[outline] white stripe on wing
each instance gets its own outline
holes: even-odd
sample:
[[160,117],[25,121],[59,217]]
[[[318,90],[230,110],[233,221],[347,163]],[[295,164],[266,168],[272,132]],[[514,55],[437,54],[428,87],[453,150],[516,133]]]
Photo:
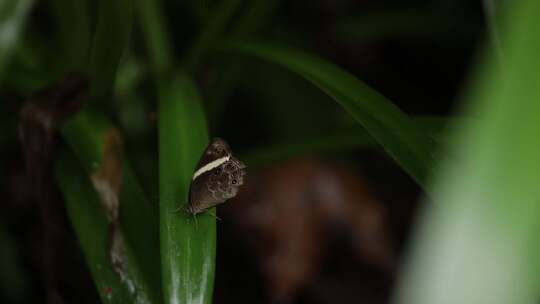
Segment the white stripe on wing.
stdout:
[[229,153],[228,155],[217,159],[213,161],[208,163],[202,167],[197,170],[194,174],[192,180],[195,180],[198,176],[215,168],[218,167],[229,160],[231,156]]

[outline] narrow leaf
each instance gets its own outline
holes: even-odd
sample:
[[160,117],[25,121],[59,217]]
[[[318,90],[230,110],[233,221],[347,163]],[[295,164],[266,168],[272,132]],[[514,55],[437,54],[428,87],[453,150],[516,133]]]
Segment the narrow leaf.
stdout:
[[169,43],[169,37],[166,28],[167,23],[164,17],[161,6],[162,1],[158,0],[153,1],[141,0],[137,0],[137,20],[146,43],[146,47],[149,54],[151,64],[155,77],[158,82],[170,69],[171,63],[173,60],[172,47]]
[[441,168],[433,190],[434,204],[429,204],[418,231],[417,240],[397,302],[414,304],[451,303],[497,304],[508,303],[537,303],[540,292],[540,266],[538,255],[540,248],[540,188],[538,183],[540,179],[540,102],[540,57],[540,4],[537,0],[512,1],[507,14],[508,28],[501,27],[505,60],[504,69],[499,69],[492,57],[482,68],[481,80],[467,100],[467,106],[475,118],[464,125],[463,132],[456,134],[452,151],[453,158],[447,160]]
[[0,81],[2,80],[5,69],[10,60],[11,55],[16,47],[21,35],[22,31],[24,25],[33,3],[33,0],[2,0],[0,3]]
[[101,206],[100,199],[86,174],[75,157],[70,153],[64,153],[57,163],[56,176],[64,196],[67,210],[93,277],[98,292],[103,303],[160,303],[151,297],[148,289],[142,281],[142,277],[136,264],[136,259],[133,255],[133,249],[127,245],[123,248],[122,260],[128,267],[125,272],[119,273],[115,272],[109,255],[110,249],[109,245],[110,229],[105,212]]
[[[354,149],[365,148],[371,148],[378,143],[360,126],[356,125],[351,127],[332,130],[323,134],[319,134],[281,141],[267,145],[257,147],[244,153],[241,158],[245,160],[249,167],[264,165],[272,162],[279,161],[305,154],[313,154],[350,151]],[[447,134],[446,128],[451,119],[447,118],[424,116],[419,117],[414,117],[413,121],[419,128],[423,128],[434,140],[432,150],[437,150],[441,144],[447,142],[446,134]]]
[[58,38],[61,48],[61,53],[65,55],[63,62],[69,70],[74,69],[82,69],[86,67],[88,61],[91,41],[90,28],[89,3],[85,0],[74,1],[68,0],[52,0],[51,3],[56,25],[56,30],[58,33]]
[[[112,227],[102,215],[106,213],[117,212],[121,231],[125,240],[126,247],[125,251],[128,262],[126,266],[127,272],[132,278],[131,282],[123,281],[117,284],[125,284],[129,283],[133,286],[126,286],[137,291],[136,295],[153,303],[160,303],[159,243],[157,207],[153,207],[138,183],[133,170],[124,153],[120,136],[117,130],[103,116],[85,109],[69,120],[62,127],[63,136],[74,154],[82,170],[68,169],[74,165],[70,165],[65,169],[75,171],[72,176],[83,175],[77,182],[78,186],[73,186],[63,169],[58,170],[59,179],[64,179],[64,194],[69,197],[72,187],[92,187],[83,194],[76,194],[70,199],[66,198],[72,221],[77,230],[77,225],[85,225],[85,230],[76,231],[82,243],[90,267],[98,265],[105,267],[111,267],[110,263],[105,265],[101,261],[102,255],[89,257],[89,250],[95,250],[84,246],[85,238],[89,238],[95,242],[102,240],[106,241],[110,235],[102,236],[102,232]],[[103,206],[103,199],[109,194],[117,198],[120,210],[109,210]],[[101,281],[103,277],[94,275],[95,282],[99,286],[104,286],[108,284]],[[79,223],[79,219],[85,219],[88,223]],[[110,193],[102,192],[112,189],[116,191]],[[86,213],[90,214],[91,218],[86,218]],[[112,186],[107,188],[107,182]],[[70,203],[77,205],[69,207]],[[99,198],[98,192],[101,196],[101,202]],[[90,183],[91,178],[94,186]]]
[[239,42],[230,42],[223,49],[250,55],[279,64],[303,77],[321,89],[336,101],[364,127],[367,131],[406,172],[421,185],[425,185],[426,177],[431,170],[432,156],[430,152],[430,138],[416,127],[409,117],[398,109],[392,102],[353,76],[338,67],[319,58],[290,48],[267,44]]
[[120,59],[124,52],[128,41],[132,23],[132,0],[100,0],[97,25],[94,36],[90,62],[90,73],[92,77],[92,98],[101,102],[107,102],[111,96]]
[[180,75],[166,83],[163,83],[159,93],[159,159],[160,225],[163,295],[166,303],[212,303],[212,298],[215,262],[216,238],[215,218],[206,213],[192,217],[182,211],[188,199],[188,190],[195,167],[208,142],[207,128],[199,96],[193,82],[186,75]]
[[184,60],[184,66],[192,71],[196,70],[198,66],[205,56],[212,48],[216,40],[223,32],[226,26],[242,1],[243,0],[221,0],[220,5],[216,7],[201,32],[192,43],[188,51]]

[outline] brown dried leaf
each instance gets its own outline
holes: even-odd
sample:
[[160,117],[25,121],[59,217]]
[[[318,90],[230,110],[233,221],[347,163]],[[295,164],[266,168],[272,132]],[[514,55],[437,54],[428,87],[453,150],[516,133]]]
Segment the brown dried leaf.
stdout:
[[126,267],[125,254],[125,243],[123,235],[119,226],[118,222],[114,222],[109,225],[108,238],[109,236],[108,246],[109,258],[113,267],[113,269],[120,277],[123,281],[125,278],[125,271]]
[[108,252],[110,261],[114,271],[119,275],[122,280],[126,279],[125,244],[124,239],[119,221],[120,195],[122,187],[123,175],[123,147],[120,132],[115,128],[111,128],[104,136],[104,140],[103,151],[101,161],[101,166],[90,175],[91,180],[94,187],[100,198],[102,206],[106,212],[109,223],[108,236]]
[[93,185],[100,197],[104,209],[106,210],[108,219],[110,222],[114,222],[118,220],[119,209],[120,203],[119,199],[123,178],[122,155],[122,146],[121,137],[119,131],[113,128],[105,134],[104,144],[104,148],[102,156],[101,166],[91,174],[91,180]]

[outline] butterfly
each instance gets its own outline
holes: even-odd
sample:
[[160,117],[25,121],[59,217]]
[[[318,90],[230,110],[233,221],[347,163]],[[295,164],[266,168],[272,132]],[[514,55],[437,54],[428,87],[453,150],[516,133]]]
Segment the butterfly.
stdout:
[[246,165],[233,156],[229,146],[222,138],[214,138],[209,144],[202,155],[192,177],[189,192],[189,199],[185,211],[193,215],[203,212],[212,207],[223,203],[227,200],[237,195],[239,188],[243,185],[246,172]]

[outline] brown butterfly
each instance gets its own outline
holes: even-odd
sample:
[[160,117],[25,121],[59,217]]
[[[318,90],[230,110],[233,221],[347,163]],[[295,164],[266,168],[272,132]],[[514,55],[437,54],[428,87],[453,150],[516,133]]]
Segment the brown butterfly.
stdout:
[[185,209],[189,213],[195,215],[224,202],[237,194],[240,186],[243,185],[246,172],[244,164],[233,156],[229,146],[223,139],[218,138],[214,138],[205,150],[199,161],[192,178],[189,193],[189,200]]

